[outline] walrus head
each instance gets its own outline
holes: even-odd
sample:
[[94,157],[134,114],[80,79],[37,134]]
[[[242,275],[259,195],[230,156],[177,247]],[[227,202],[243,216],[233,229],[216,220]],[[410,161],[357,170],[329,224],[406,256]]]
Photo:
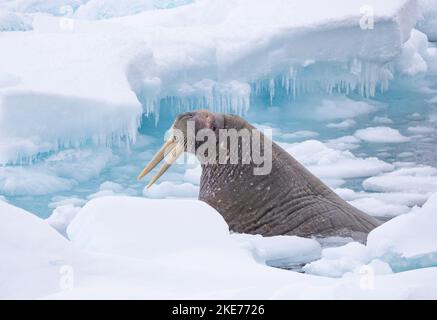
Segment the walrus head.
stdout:
[[169,168],[184,152],[195,153],[202,144],[202,141],[197,141],[194,137],[202,130],[207,131],[218,139],[219,130],[224,129],[225,115],[220,113],[214,113],[207,110],[198,110],[196,111],[183,113],[178,116],[170,129],[171,132],[170,137],[138,176],[138,180],[141,180],[163,160],[167,159],[156,175],[152,178],[147,187],[150,188]]

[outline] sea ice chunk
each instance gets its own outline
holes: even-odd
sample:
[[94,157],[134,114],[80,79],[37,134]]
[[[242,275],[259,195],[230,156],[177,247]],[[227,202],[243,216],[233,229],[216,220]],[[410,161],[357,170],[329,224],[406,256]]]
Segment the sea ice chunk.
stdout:
[[388,117],[382,116],[376,116],[373,118],[373,122],[377,124],[392,124],[393,122],[393,120]]
[[356,101],[346,98],[343,98],[335,100],[330,100],[324,99],[320,105],[316,107],[315,112],[316,117],[323,120],[348,119],[375,112],[378,110],[378,107],[375,105],[365,101]]
[[384,192],[408,192],[428,194],[431,192],[437,192],[437,168],[426,166],[421,166],[419,167],[403,168],[377,176],[366,179],[363,183],[363,188],[369,191]]
[[424,74],[427,72],[433,73],[437,72],[437,49],[428,45],[428,39],[425,34],[417,30],[413,29],[411,32],[411,36],[407,42],[403,44],[400,56],[397,60],[397,69],[403,74],[410,76],[416,76],[420,74]]
[[321,246],[316,240],[312,239],[302,238],[294,236],[284,236],[264,237],[260,235],[238,234],[233,233],[232,237],[238,241],[243,247],[251,251],[255,259],[258,261],[274,267],[290,267],[298,265],[305,264],[320,258],[321,252]]
[[335,179],[352,178],[372,176],[384,172],[393,170],[395,166],[375,158],[361,158],[354,156],[351,152],[332,149],[328,147],[320,141],[313,140],[309,140],[304,142],[296,144],[279,144],[288,152],[305,166],[313,173],[320,178],[325,179]]
[[348,202],[355,207],[373,216],[380,217],[392,217],[407,213],[411,210],[408,206],[395,204],[387,203],[381,200],[371,197],[368,198],[363,198],[351,201]]
[[160,183],[153,186],[154,187],[149,189],[146,187],[143,191],[143,195],[148,198],[156,198],[154,199],[163,198],[170,198],[174,197],[181,198],[197,198],[199,193],[199,187],[190,183],[186,183],[178,184],[173,182],[165,181]]
[[362,262],[350,258],[344,257],[336,259],[331,259],[323,258],[319,260],[310,263],[304,266],[303,269],[306,273],[320,276],[337,278],[342,277],[345,273],[350,272],[362,266]]
[[401,143],[410,141],[410,138],[402,135],[399,130],[388,127],[369,127],[369,128],[357,130],[354,135],[358,138],[367,142],[374,143]]
[[356,125],[356,121],[352,119],[347,119],[345,120],[340,122],[334,123],[330,123],[326,126],[329,128],[338,129],[347,129],[352,127]]
[[304,266],[303,270],[308,273],[311,274],[333,277],[342,277],[346,272],[351,272],[365,264],[369,259],[369,252],[365,245],[355,242],[351,242],[343,246],[323,249],[321,259],[310,263]]
[[31,17],[22,14],[11,12],[4,10],[0,7],[0,32],[11,31],[27,31],[32,29],[32,21]]
[[38,170],[28,167],[0,167],[0,192],[6,195],[11,196],[36,195],[50,194],[51,193],[68,190],[72,188],[75,184],[73,180],[62,178],[55,175],[53,173],[42,170]]
[[383,256],[389,253],[399,254],[401,257],[412,258],[422,255],[433,254],[437,254],[437,235],[436,231],[437,219],[437,194],[433,194],[425,204],[420,208],[414,208],[408,215],[402,215],[391,220],[382,225],[371,232],[368,237],[367,245],[374,257]]
[[121,16],[132,15],[146,10],[150,10],[154,9],[154,0],[131,0],[127,2],[122,2],[118,0],[89,0],[78,8],[75,12],[74,17],[82,19],[88,19],[93,20],[104,19]]
[[421,16],[418,21],[417,28],[421,31],[425,33],[430,41],[437,41],[437,0],[419,0],[419,5]]
[[85,250],[144,258],[148,258],[158,255],[173,253],[183,250],[202,247],[207,248],[213,248],[230,241],[228,227],[224,220],[213,208],[198,200],[156,200],[140,198],[120,197],[104,197],[89,201],[79,212],[76,217],[67,228],[67,233],[72,242],[80,248]]
[[[148,10],[135,15],[98,21],[72,20],[71,29],[62,25],[65,18],[35,13],[32,32],[2,32],[0,46],[9,49],[0,51],[0,70],[20,80],[13,86],[0,89],[0,136],[2,140],[35,137],[50,150],[92,142],[103,145],[116,144],[123,140],[134,141],[142,112],[155,115],[158,120],[161,103],[182,111],[202,106],[216,111],[242,113],[248,110],[252,96],[267,93],[271,101],[280,90],[291,96],[315,90],[331,93],[335,91],[349,92],[355,91],[365,96],[373,96],[378,88],[385,89],[393,76],[390,64],[399,56],[402,45],[408,40],[416,20],[416,0],[391,0],[387,3],[373,0],[369,3],[374,9],[374,22],[379,32],[368,32],[360,28],[360,0],[336,0],[328,5],[315,0],[309,2],[276,0],[256,3],[250,0],[239,0],[227,2],[208,0],[166,10]],[[60,7],[68,5],[74,10],[101,3],[115,9],[109,15],[118,15],[139,5],[147,5],[146,1],[136,0],[131,5],[121,4],[112,0],[93,0],[80,6],[83,1],[63,0],[52,2],[32,1],[7,2],[7,10],[21,12],[48,12],[58,16]],[[338,119],[347,119],[373,111],[368,102],[353,102],[349,98],[323,107],[320,116]],[[22,149],[19,156],[30,157],[45,150]],[[320,8],[315,15],[313,7]]]
[[45,219],[49,224],[63,235],[66,236],[66,230],[68,226],[80,210],[80,207],[76,207],[72,205],[62,205],[56,207],[49,218]]
[[49,293],[60,291],[59,277],[62,266],[72,264],[70,245],[67,240],[51,227],[45,221],[26,211],[6,203],[0,200],[0,250],[1,254],[0,261],[0,298],[19,298],[40,297]]

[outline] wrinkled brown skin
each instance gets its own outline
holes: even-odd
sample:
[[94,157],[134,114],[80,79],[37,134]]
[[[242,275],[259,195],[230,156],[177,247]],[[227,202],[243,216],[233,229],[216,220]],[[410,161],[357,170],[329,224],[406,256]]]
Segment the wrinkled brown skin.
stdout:
[[[334,236],[349,237],[361,242],[365,242],[369,232],[380,224],[379,221],[347,203],[279,146],[273,143],[272,156],[272,169],[270,174],[257,176],[253,174],[254,164],[216,164],[202,165],[199,200],[204,201],[215,209],[222,215],[232,231],[251,234],[260,234],[264,236],[293,235],[304,237],[329,237]],[[240,117],[233,115],[213,113],[205,110],[201,110],[180,115],[175,123],[175,127],[183,127],[184,120],[193,119],[196,124],[196,133],[199,128],[222,129],[255,129],[250,124]]]

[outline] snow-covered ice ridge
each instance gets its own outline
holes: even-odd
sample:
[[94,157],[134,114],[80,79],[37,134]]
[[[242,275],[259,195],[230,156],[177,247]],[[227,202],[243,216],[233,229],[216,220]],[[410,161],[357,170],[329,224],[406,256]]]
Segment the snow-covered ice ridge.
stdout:
[[[270,237],[230,234],[226,223],[216,211],[199,200],[159,200],[129,197],[105,197],[92,200],[76,212],[65,213],[66,220],[64,238],[45,221],[32,214],[0,200],[0,298],[107,299],[120,298],[129,299],[225,299],[425,299],[437,299],[437,240],[435,231],[437,203],[437,194],[434,194],[422,208],[418,208],[411,214],[395,218],[370,233],[367,246],[352,242],[340,247],[324,248],[315,240],[288,236]],[[272,268],[267,265],[283,266],[291,263],[303,264],[306,274]]]
[[[133,4],[120,12],[115,1],[100,1],[100,5],[67,0],[55,2],[60,6],[69,5],[72,11],[62,17],[49,15],[40,11],[57,14],[55,5],[40,9],[39,1],[6,6],[8,16],[14,14],[24,19],[0,19],[1,30],[30,30],[25,32],[10,31],[1,33],[0,46],[7,49],[0,52],[0,163],[14,163],[30,159],[40,153],[90,142],[107,145],[134,140],[142,113],[153,114],[158,119],[160,105],[170,106],[178,111],[201,107],[242,114],[249,109],[252,96],[261,95],[272,101],[279,93],[292,97],[309,92],[356,92],[364,96],[373,96],[379,90],[385,90],[397,73],[412,75],[427,71],[432,57],[425,40],[409,42],[419,11],[417,2],[413,0],[365,1],[336,0],[327,3],[314,0],[298,1],[205,0],[170,9],[149,10],[154,6]],[[124,17],[102,17],[96,14],[102,7],[105,12],[118,12]],[[367,14],[372,14],[374,26],[370,30],[365,26]],[[32,20],[32,28],[21,27],[29,15]]]

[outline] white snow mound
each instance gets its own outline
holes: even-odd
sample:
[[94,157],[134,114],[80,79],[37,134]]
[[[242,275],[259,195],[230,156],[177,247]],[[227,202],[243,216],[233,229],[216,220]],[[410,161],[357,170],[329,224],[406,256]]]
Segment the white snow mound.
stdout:
[[174,253],[193,248],[213,248],[230,241],[228,227],[224,220],[213,208],[198,200],[160,200],[125,197],[102,197],[90,201],[82,208],[67,229],[68,236],[75,245],[84,250],[137,257],[148,258],[159,255]]

